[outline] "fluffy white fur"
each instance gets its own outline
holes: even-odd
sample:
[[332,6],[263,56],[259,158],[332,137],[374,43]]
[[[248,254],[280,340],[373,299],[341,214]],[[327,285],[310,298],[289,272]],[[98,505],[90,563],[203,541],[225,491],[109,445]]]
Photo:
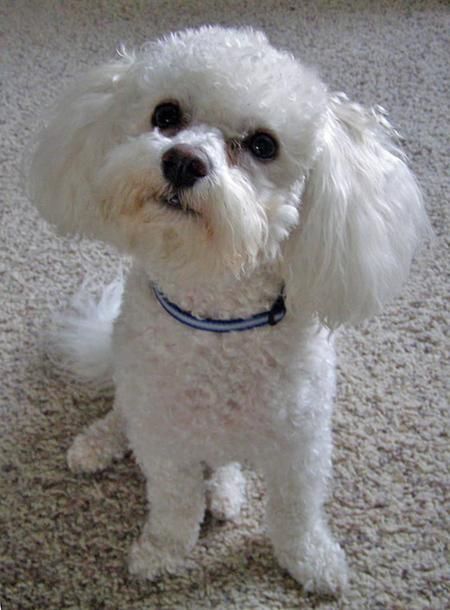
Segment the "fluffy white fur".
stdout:
[[[206,27],[171,35],[84,75],[63,98],[40,137],[30,170],[30,194],[43,215],[62,232],[79,233],[111,243],[135,259],[123,291],[120,285],[107,288],[97,305],[80,297],[68,317],[59,318],[52,343],[57,344],[58,358],[79,377],[103,387],[115,379],[115,409],[76,438],[67,458],[71,469],[94,472],[131,447],[148,480],[149,519],[131,552],[130,571],[151,578],[177,569],[196,541],[206,505],[220,518],[236,517],[245,497],[239,462],[248,460],[265,475],[268,490],[267,523],[278,561],[307,590],[336,593],[347,584],[345,555],[330,534],[323,509],[331,467],[331,415],[335,384],[335,359],[331,329],[370,317],[397,292],[406,277],[416,244],[428,225],[420,193],[382,113],[365,109],[329,92],[318,76],[287,53],[273,49],[262,32]],[[191,330],[170,317],[155,300],[149,284],[154,281],[171,300],[197,316],[224,318],[246,317],[270,308],[284,283],[289,311],[280,325],[224,335]],[[184,207],[196,211],[190,214],[163,204],[173,192],[161,170],[161,157],[178,144],[187,144],[207,154],[212,171],[181,194]],[[157,104],[177,100],[184,117],[181,128],[169,134],[151,126],[150,118]],[[245,142],[258,129],[274,135],[280,145],[277,158],[264,162],[253,157]]]
[[123,275],[121,274],[116,280],[103,288],[101,293],[98,297],[90,293],[88,284],[84,283],[79,292],[73,297],[69,308],[62,312],[58,312],[53,315],[52,326],[46,331],[46,352],[52,363],[58,369],[79,380],[97,392],[103,392],[113,389],[113,363],[111,355],[111,348],[114,322],[120,312],[123,290]]

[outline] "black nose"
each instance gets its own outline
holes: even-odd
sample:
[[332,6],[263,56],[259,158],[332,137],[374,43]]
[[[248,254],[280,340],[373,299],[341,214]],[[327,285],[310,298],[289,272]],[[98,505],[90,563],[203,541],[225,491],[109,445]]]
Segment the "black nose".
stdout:
[[185,187],[192,187],[198,179],[202,178],[208,175],[210,169],[208,158],[204,152],[197,148],[183,144],[179,144],[174,146],[165,152],[162,158],[162,170],[165,177],[172,185],[178,188]]

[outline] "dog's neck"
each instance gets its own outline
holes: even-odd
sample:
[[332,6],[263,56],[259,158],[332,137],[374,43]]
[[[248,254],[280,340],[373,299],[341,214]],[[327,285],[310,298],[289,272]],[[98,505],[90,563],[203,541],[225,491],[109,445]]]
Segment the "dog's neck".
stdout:
[[227,319],[240,317],[245,318],[263,311],[269,310],[280,293],[283,283],[279,265],[274,263],[260,266],[251,273],[237,278],[233,276],[208,278],[199,278],[195,281],[179,279],[175,281],[161,273],[142,271],[170,300],[184,310],[202,318]]

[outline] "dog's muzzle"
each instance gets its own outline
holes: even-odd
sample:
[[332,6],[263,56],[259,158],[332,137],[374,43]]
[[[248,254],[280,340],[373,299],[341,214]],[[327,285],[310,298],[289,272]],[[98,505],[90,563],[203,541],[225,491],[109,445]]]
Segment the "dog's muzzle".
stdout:
[[170,184],[176,188],[181,188],[192,187],[198,180],[207,176],[210,171],[210,162],[205,152],[198,148],[184,144],[177,144],[166,151],[162,157],[162,171],[164,176]]

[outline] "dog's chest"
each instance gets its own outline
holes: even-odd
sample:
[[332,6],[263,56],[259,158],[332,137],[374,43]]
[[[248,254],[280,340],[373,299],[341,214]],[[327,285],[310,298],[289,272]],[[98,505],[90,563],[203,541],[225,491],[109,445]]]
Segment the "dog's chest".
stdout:
[[142,333],[141,337],[130,341],[130,346],[125,345],[120,348],[129,376],[135,378],[136,388],[140,387],[148,399],[164,403],[177,416],[184,414],[188,420],[195,417],[215,418],[222,424],[232,425],[237,418],[254,417],[277,391],[282,364],[274,355],[273,336],[270,342],[264,330],[259,330],[223,335],[186,329],[164,314],[156,316],[156,324]]
[[189,328],[168,314],[150,293],[148,284],[132,278],[124,298],[123,308],[115,329],[114,344],[115,376],[119,401],[123,402],[129,416],[133,417],[139,426],[146,426],[149,435],[166,430],[160,438],[177,438],[182,444],[187,438],[207,439],[214,444],[222,435],[238,443],[247,443],[252,435],[270,440],[274,433],[286,427],[286,421],[295,421],[304,401],[300,396],[315,396],[305,402],[313,404],[320,402],[322,396],[316,396],[318,380],[326,376],[331,347],[325,337],[317,335],[317,329],[309,324],[301,324],[289,314],[276,326],[222,334]]
[[116,379],[128,388],[127,395],[131,393],[141,414],[158,420],[158,426],[166,424],[170,427],[223,431],[263,428],[270,428],[274,405],[279,401],[286,365],[286,354],[282,344],[285,333],[281,329],[271,328],[221,334],[189,329],[169,316],[158,304],[152,303],[142,316],[125,309],[116,329]]

